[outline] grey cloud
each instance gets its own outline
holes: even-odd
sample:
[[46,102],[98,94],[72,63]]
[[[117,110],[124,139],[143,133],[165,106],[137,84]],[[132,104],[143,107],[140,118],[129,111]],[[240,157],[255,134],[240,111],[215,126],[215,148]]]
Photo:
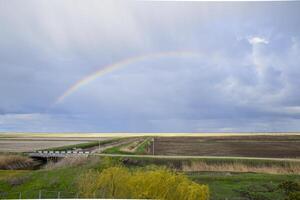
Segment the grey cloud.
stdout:
[[[231,2],[161,2],[91,1],[83,3],[82,1],[0,1],[0,94],[0,131],[12,130],[75,131],[176,131],[220,131],[224,130],[241,131],[279,130],[292,131],[299,128],[299,115],[298,110],[300,99],[298,92],[299,80],[299,32],[299,2]],[[203,58],[181,57],[168,57],[134,63],[101,77],[82,88],[69,97],[63,103],[53,107],[54,100],[78,80],[109,64],[131,57],[158,52],[183,50],[198,51],[204,54]]]

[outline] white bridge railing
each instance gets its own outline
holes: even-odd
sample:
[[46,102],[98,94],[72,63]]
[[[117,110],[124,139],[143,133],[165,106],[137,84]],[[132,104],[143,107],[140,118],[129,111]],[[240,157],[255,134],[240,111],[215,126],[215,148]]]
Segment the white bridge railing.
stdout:
[[76,150],[60,151],[40,151],[42,150],[34,152],[29,153],[29,156],[34,157],[59,157],[76,156],[83,156],[83,155],[87,156],[92,152],[88,151]]

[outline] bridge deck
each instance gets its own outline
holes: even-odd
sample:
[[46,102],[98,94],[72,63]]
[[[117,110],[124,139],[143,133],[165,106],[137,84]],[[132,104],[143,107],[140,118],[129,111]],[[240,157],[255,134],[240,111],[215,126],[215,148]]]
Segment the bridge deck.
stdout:
[[36,152],[31,152],[27,154],[31,157],[49,158],[50,157],[64,157],[81,156],[87,156],[92,152],[88,151],[40,151]]

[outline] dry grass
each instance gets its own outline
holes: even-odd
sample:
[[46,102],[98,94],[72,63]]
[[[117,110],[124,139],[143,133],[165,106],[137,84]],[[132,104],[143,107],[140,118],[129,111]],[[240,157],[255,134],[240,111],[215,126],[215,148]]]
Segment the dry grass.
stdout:
[[94,157],[67,157],[57,162],[50,162],[46,164],[44,168],[47,169],[54,169],[67,167],[71,167],[83,165],[88,163],[90,164],[94,164],[92,163],[98,162],[99,159]]
[[28,169],[34,167],[36,163],[30,158],[19,155],[12,155],[6,154],[8,155],[0,155],[0,169],[11,169],[9,170],[16,169]]
[[208,171],[223,172],[225,171],[230,172],[253,172],[258,173],[277,174],[300,174],[300,166],[299,164],[291,163],[289,165],[283,166],[268,166],[264,165],[256,166],[247,165],[242,163],[207,163],[203,161],[198,161],[200,162],[194,162],[189,165],[188,164],[184,164],[182,170],[186,172]]

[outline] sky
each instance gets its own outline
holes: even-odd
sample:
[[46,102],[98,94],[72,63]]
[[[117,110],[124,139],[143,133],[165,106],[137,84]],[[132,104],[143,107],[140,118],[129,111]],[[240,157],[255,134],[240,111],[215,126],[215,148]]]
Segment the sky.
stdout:
[[300,131],[300,2],[293,1],[283,2],[206,2],[112,1],[54,0],[34,1],[0,0],[0,132],[287,132]]

